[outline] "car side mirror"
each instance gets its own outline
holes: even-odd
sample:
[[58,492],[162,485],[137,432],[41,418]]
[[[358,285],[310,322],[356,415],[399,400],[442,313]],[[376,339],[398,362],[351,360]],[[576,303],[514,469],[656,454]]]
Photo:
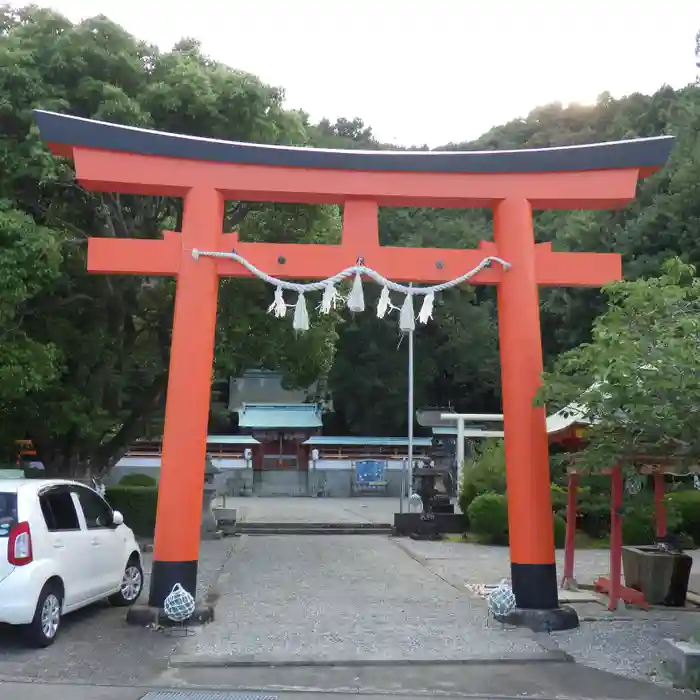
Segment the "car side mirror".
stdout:
[[119,511],[115,510],[112,515],[112,525],[116,527],[121,525],[125,522],[124,521],[123,515]]

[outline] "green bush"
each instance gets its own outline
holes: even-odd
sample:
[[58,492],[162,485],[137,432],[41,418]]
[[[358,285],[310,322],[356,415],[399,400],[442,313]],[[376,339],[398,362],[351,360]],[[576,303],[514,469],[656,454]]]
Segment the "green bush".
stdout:
[[148,475],[140,473],[130,473],[125,475],[120,480],[118,485],[126,487],[128,486],[133,487],[153,487],[157,486],[157,481],[152,477]]
[[555,514],[553,518],[554,533],[555,547],[560,549],[565,546],[566,534],[566,526],[567,528],[566,520],[561,515]]
[[700,491],[694,490],[687,490],[675,491],[668,494],[665,499],[667,506],[670,504],[678,512],[680,520],[679,531],[692,538],[696,543],[700,543]]
[[493,544],[508,544],[508,524],[507,499],[505,495],[494,493],[483,493],[472,500],[468,508],[468,516],[472,532],[477,535],[484,543]]
[[642,513],[631,512],[627,515],[623,516],[622,523],[622,539],[624,546],[633,546],[654,544],[655,538],[655,528],[653,519]]
[[588,475],[580,477],[577,493],[577,500],[578,528],[592,538],[599,539],[607,536],[610,531],[610,490],[611,482],[609,477],[604,475]]
[[605,498],[599,495],[591,495],[588,497],[583,497],[577,502],[578,528],[592,538],[597,539],[607,536],[610,532],[610,498]]
[[[462,482],[458,501],[460,509],[465,516],[465,528],[471,530],[469,515],[469,507],[476,498],[487,493],[506,495],[506,475],[504,441],[490,441],[481,452],[476,455],[474,459],[465,461]],[[553,511],[558,514],[564,514],[566,510],[568,501],[568,488],[552,483],[551,490]],[[588,491],[583,489],[584,495]]]
[[566,511],[568,503],[568,489],[553,483],[551,487],[552,508],[555,513],[561,513]]
[[[647,496],[642,498],[637,497],[629,501],[623,509],[622,522],[623,545],[630,546],[653,544],[656,539],[655,508],[652,500]],[[681,513],[676,503],[666,498],[664,504],[666,516],[667,531],[673,533],[679,533],[683,527]]]
[[488,441],[485,446],[473,459],[465,460],[463,471],[463,476],[458,501],[460,509],[463,514],[468,514],[469,507],[476,497],[486,493],[506,494],[506,486],[505,457],[503,441]]
[[121,485],[108,487],[105,495],[106,499],[113,509],[121,512],[124,517],[125,524],[129,526],[138,536],[153,538],[155,526],[158,491],[157,487],[151,486],[125,486]]
[[[468,516],[471,524],[471,532],[478,536],[481,541],[486,544],[507,545],[509,541],[508,528],[507,497],[501,494],[487,493],[476,497],[469,506]],[[566,530],[566,521],[562,516],[554,514],[553,520],[555,547],[560,548],[565,546]]]

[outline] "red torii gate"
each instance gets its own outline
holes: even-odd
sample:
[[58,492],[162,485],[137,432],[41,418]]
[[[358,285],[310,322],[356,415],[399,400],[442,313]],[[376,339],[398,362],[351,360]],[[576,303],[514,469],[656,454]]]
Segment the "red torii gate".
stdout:
[[[506,452],[512,584],[518,607],[514,618],[529,624],[534,616],[556,629],[578,624],[573,610],[560,615],[557,591],[545,411],[532,406],[542,371],[538,286],[598,286],[622,276],[619,254],[553,253],[550,244],[535,244],[532,209],[608,209],[622,207],[634,198],[637,181],[664,166],[674,141],[669,137],[547,149],[487,152],[447,152],[345,151],[236,143],[133,128],[37,110],[36,122],[54,154],[73,159],[78,181],[88,190],[180,197],[184,199],[182,232],[165,232],[162,240],[89,239],[88,270],[99,273],[176,276],[177,283],[152,577],[148,604],[159,608],[176,582],[195,592],[200,535],[199,531],[219,276],[251,276],[240,263],[225,259],[192,256],[192,250],[235,252],[272,276],[289,279],[323,279],[357,263],[358,258],[394,281],[429,283],[449,281],[475,267],[486,255],[498,255],[513,266],[508,270],[486,268],[472,282],[497,285]],[[343,237],[340,245],[242,243],[235,234],[222,234],[224,204],[225,200],[343,204]],[[492,208],[494,216],[494,243],[481,243],[478,250],[418,249],[379,246],[378,206]]]

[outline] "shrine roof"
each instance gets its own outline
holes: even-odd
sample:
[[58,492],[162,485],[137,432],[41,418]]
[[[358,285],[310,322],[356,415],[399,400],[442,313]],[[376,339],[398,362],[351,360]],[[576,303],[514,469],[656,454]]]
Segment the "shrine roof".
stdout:
[[[379,437],[357,436],[333,436],[321,435],[309,438],[302,444],[313,446],[371,446],[404,447],[408,446],[408,439],[404,437]],[[414,445],[422,447],[430,446],[432,443],[432,438],[426,438],[416,437],[412,440]]]
[[574,426],[579,426],[592,425],[594,421],[587,417],[587,406],[572,403],[546,418],[547,434],[552,436]]
[[[492,430],[479,426],[465,426],[463,434],[465,438],[504,438],[504,430]],[[437,436],[441,435],[453,437],[457,438],[457,427],[441,426],[433,428],[433,434]]]
[[640,169],[640,175],[645,176],[661,168],[666,163],[674,143],[672,135],[585,145],[576,145],[547,148],[489,151],[421,151],[389,150],[373,151],[312,148],[238,142],[177,134],[93,120],[36,109],[35,116],[42,137],[57,155],[72,157],[74,147],[210,162],[319,169],[391,172],[480,173],[485,174],[567,172],[620,169]]
[[239,428],[260,429],[284,428],[291,429],[316,429],[322,427],[321,411],[318,405],[314,404],[245,404],[237,411],[239,415]]
[[245,435],[209,435],[207,438],[207,444],[209,445],[213,444],[218,445],[249,445],[260,444],[259,441],[251,436]]

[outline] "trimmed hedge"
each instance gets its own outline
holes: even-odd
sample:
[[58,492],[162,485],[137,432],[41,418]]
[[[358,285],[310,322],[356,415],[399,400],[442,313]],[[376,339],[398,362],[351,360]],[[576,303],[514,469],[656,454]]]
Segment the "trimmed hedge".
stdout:
[[459,506],[463,514],[467,515],[471,503],[479,496],[486,493],[504,494],[506,490],[505,461],[503,442],[499,440],[487,443],[482,452],[470,460],[465,460],[463,476],[458,499]]
[[120,484],[106,488],[105,498],[112,508],[121,512],[124,517],[125,524],[131,528],[136,535],[150,538],[154,536],[158,490],[156,486],[124,486]]
[[[500,496],[505,504],[506,485],[504,445],[502,441],[490,442],[470,460],[465,460],[463,475],[458,501],[464,518],[464,528],[486,539],[507,540],[507,526],[502,523],[485,525],[485,519],[494,519],[496,512],[503,510],[501,502],[490,498],[485,502],[489,505],[479,505],[475,511],[478,523],[472,521],[472,505],[483,495]],[[577,529],[594,539],[608,538],[611,529],[610,502],[611,481],[609,476],[597,474],[580,477],[577,498]],[[693,547],[692,541],[700,545],[700,491],[692,489],[668,492],[665,499],[666,517],[668,531],[681,536],[684,546]],[[647,479],[646,488],[638,495],[631,497],[626,495],[623,513],[623,541],[625,545],[652,544],[655,540],[655,521],[651,480]],[[568,493],[565,481],[566,477],[562,471],[551,486],[552,508],[557,517],[555,521],[555,534],[558,546],[563,546],[564,540],[562,524],[566,522]],[[489,528],[488,532],[479,532],[484,527]]]
[[478,536],[484,543],[500,545],[508,544],[508,523],[507,500],[505,495],[494,493],[484,493],[474,498],[468,506],[468,515],[471,526],[471,531]]
[[553,517],[554,537],[555,547],[560,549],[565,547],[566,533],[566,529],[567,525],[565,519],[556,513]]
[[[507,498],[504,494],[486,493],[478,496],[469,504],[468,515],[471,525],[471,531],[478,536],[480,540],[486,544],[505,545],[509,544],[509,533],[507,503]],[[566,534],[566,521],[560,515],[554,514],[553,521],[555,547],[560,548],[564,547]]]
[[134,487],[138,486],[141,487],[157,487],[157,481],[151,476],[141,473],[135,473],[137,472],[124,475],[119,482],[119,486],[128,487],[126,486]]
[[700,544],[700,491],[694,490],[684,490],[671,492],[666,497],[666,503],[672,505],[678,513],[680,518],[680,531],[693,539],[695,543]]

